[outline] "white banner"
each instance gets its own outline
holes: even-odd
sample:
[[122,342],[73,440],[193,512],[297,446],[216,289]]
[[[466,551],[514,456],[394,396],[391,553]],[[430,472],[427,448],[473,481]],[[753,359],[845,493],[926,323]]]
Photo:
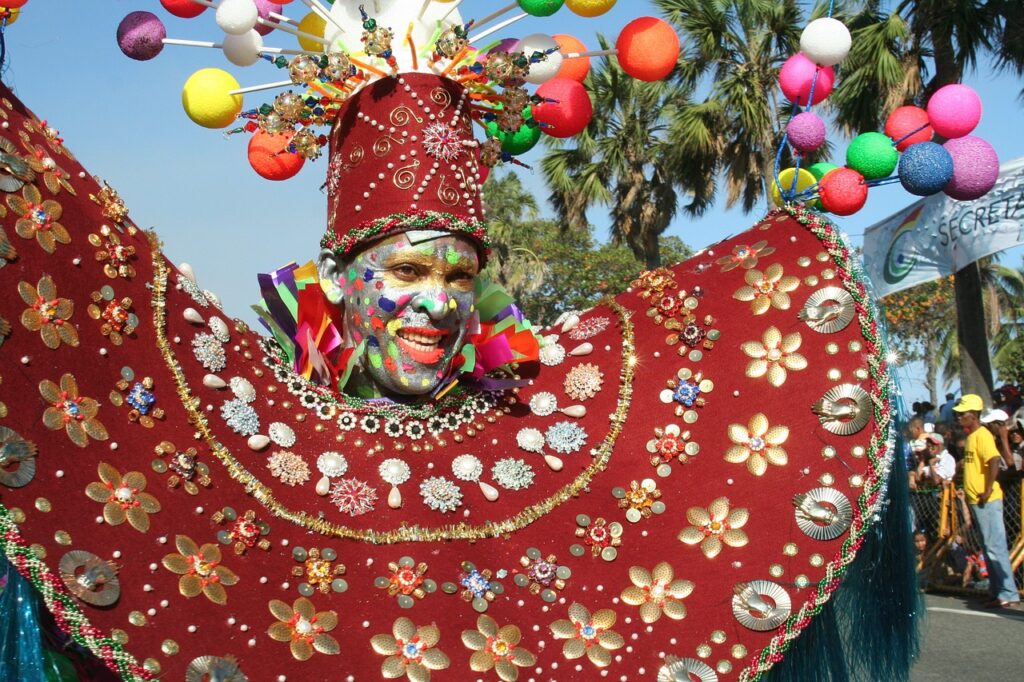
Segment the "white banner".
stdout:
[[977,259],[1024,243],[1024,157],[1002,164],[997,182],[989,193],[974,201],[956,201],[943,194],[927,197],[866,229],[863,246],[865,267],[873,282],[876,294],[880,297],[929,281],[953,274]]

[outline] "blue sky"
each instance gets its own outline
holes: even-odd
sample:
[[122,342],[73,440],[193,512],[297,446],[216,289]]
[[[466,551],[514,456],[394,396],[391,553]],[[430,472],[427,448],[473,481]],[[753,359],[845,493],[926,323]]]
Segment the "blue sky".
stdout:
[[[219,34],[211,10],[190,21],[169,16],[155,0],[36,0],[26,5],[18,21],[7,29],[7,60],[2,78],[35,113],[55,125],[86,169],[110,182],[124,197],[137,224],[157,229],[172,260],[192,263],[202,286],[218,292],[231,314],[249,318],[248,307],[258,296],[255,275],[294,260],[302,262],[315,256],[325,220],[325,197],[319,190],[326,167],[325,159],[307,165],[295,180],[275,184],[257,177],[246,162],[247,135],[226,139],[218,132],[197,127],[185,116],[180,103],[181,86],[193,71],[211,66],[230,70],[243,86],[281,79],[277,70],[264,62],[245,69],[230,65],[218,50],[168,46],[154,61],[136,62],[121,55],[114,38],[118,22],[131,10],[150,10],[165,20],[169,37],[217,41]],[[984,63],[964,81],[979,91],[984,105],[984,117],[975,133],[992,142],[1003,160],[1024,155],[1024,139],[1019,129],[1024,110],[1018,97],[1022,83]],[[519,36],[534,32],[569,33],[594,46],[596,32],[611,36],[635,16],[657,13],[649,1],[623,0],[605,16],[583,20],[565,9],[549,19],[527,18],[503,34]],[[758,216],[726,209],[722,201],[700,219],[678,217],[668,232],[699,248],[747,228]],[[858,242],[865,228],[914,199],[897,185],[873,189],[864,211],[836,222]],[[505,2],[469,0],[463,4],[463,17],[488,13]],[[519,168],[523,180],[540,198],[546,196],[539,174]],[[296,47],[293,36],[271,34],[264,41],[272,47]],[[591,215],[599,234],[606,234],[608,219],[602,212]],[[256,106],[274,94],[258,93],[247,97],[246,107]],[[922,391],[910,376],[904,390],[915,400]],[[301,16],[304,5],[297,1],[285,7],[289,15]],[[1011,252],[1004,261],[1017,266],[1021,255]],[[846,142],[835,136],[837,155],[845,151]],[[420,0],[407,0],[416,12]],[[524,161],[535,162],[538,154],[530,154]]]

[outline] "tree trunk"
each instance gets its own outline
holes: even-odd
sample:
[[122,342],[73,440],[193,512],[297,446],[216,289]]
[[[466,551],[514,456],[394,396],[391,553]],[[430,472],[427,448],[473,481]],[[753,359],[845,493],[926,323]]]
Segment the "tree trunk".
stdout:
[[933,334],[926,336],[925,347],[926,385],[929,395],[929,401],[936,406],[940,405],[938,398],[938,387],[937,383],[938,367],[938,338]]
[[644,236],[644,253],[646,264],[646,268],[650,270],[661,266],[660,243],[659,236],[655,230],[647,230]]
[[957,312],[957,336],[959,348],[961,389],[963,394],[972,393],[980,395],[986,404],[990,404],[993,384],[985,317],[982,301],[982,290],[980,269],[976,261],[956,273],[954,281]]
[[[955,274],[954,283],[958,322],[957,335],[959,349],[961,389],[963,394],[972,393],[980,395],[987,406],[990,402],[993,385],[986,323],[984,313],[980,269],[976,261]],[[930,82],[925,95],[929,97],[942,86],[958,82],[963,78],[956,59],[956,49],[946,21],[938,15],[939,10],[932,8],[933,15],[928,17],[928,28],[931,38],[935,68],[935,75]]]

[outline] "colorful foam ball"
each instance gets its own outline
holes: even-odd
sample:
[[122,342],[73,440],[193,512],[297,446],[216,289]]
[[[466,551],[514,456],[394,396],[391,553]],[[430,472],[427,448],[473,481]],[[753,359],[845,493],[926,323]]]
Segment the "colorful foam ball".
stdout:
[[566,0],[565,4],[571,11],[579,16],[588,17],[594,17],[599,16],[607,12],[616,4],[616,0]]
[[182,104],[189,118],[202,127],[218,129],[231,125],[241,111],[243,100],[242,95],[231,95],[230,91],[238,89],[239,85],[232,75],[220,69],[212,68],[204,68],[192,74],[185,83],[182,93]]
[[13,10],[20,8],[24,6],[28,0],[0,0],[0,8],[8,9]]
[[6,21],[6,25],[9,26],[13,25],[18,19],[20,17],[21,9],[19,8],[7,8]]
[[971,87],[961,84],[950,84],[941,88],[934,93],[927,103],[927,111],[930,122],[935,132],[944,137],[951,139],[962,137],[972,132],[980,120],[982,113],[981,99]]
[[892,112],[886,120],[884,130],[886,135],[896,142],[896,149],[901,152],[911,146],[921,142],[930,141],[933,136],[933,130],[929,123],[929,117],[925,110],[917,106],[907,105],[899,107]]
[[[788,194],[792,191],[799,193],[809,188],[815,184],[816,179],[807,169],[801,168],[798,172],[796,168],[791,167],[779,171],[778,181],[773,179],[770,189],[770,196],[774,205],[781,206],[787,202],[782,193]],[[794,176],[797,180],[794,188]]]
[[259,14],[256,6],[252,0],[222,0],[216,10],[216,22],[219,28],[227,34],[239,35],[253,29],[257,24]]
[[180,18],[193,18],[204,12],[207,8],[207,6],[196,3],[191,0],[160,0],[161,5],[171,14]]
[[[820,162],[810,165],[807,170],[813,175],[818,183],[830,172],[839,168],[837,165],[827,162]],[[820,210],[824,210],[820,200],[821,199],[815,199],[812,204],[815,209]]]
[[876,179],[888,177],[896,167],[899,160],[899,154],[890,138],[882,133],[874,132],[867,132],[856,136],[851,142],[846,153],[846,165],[861,174],[867,179]]
[[541,128],[532,119],[530,108],[526,107],[522,112],[525,122],[514,132],[501,131],[496,121],[486,123],[486,131],[487,137],[498,137],[502,143],[502,150],[513,156],[520,155],[527,152],[535,146],[541,137]]
[[551,36],[540,33],[526,35],[520,40],[516,50],[522,52],[528,57],[537,52],[545,52],[553,50],[541,61],[531,63],[525,80],[530,83],[541,84],[556,76],[561,66],[563,59],[558,44]]
[[971,200],[979,198],[991,190],[998,178],[999,172],[999,161],[997,153],[988,142],[977,136],[969,135],[949,140],[943,146],[953,159],[953,179],[942,189],[949,197],[959,200]]
[[679,39],[674,28],[666,22],[653,17],[639,17],[628,24],[622,29],[616,42],[618,61],[625,72],[634,78],[643,81],[657,81],[667,76],[674,68],[678,60],[680,49]]
[[[303,17],[299,22],[297,29],[302,32],[323,38],[326,27],[326,21],[314,12],[310,12]],[[325,48],[322,44],[304,37],[298,36],[297,39],[301,47],[305,50],[311,51],[319,53]]]
[[797,150],[801,152],[810,152],[820,147],[826,139],[826,128],[824,123],[818,115],[808,111],[796,115],[787,123],[786,131],[789,142]]
[[565,0],[517,0],[520,8],[529,15],[537,17],[547,17],[557,12],[565,4]]
[[557,34],[552,36],[559,46],[563,59],[557,76],[583,82],[588,74],[590,67],[590,57],[582,57],[566,58],[565,54],[587,52],[587,47],[579,40],[572,36],[564,34]]
[[814,89],[811,104],[817,104],[824,100],[832,92],[835,78],[833,69],[829,67],[823,67],[819,69],[817,65],[805,55],[798,53],[788,58],[781,68],[779,74],[779,85],[787,99],[802,106],[806,105],[811,94],[812,83]]
[[928,141],[913,145],[905,150],[900,159],[898,166],[898,174],[901,184],[909,193],[919,196],[928,196],[938,193],[953,179],[954,169],[953,160],[949,152],[941,145]]
[[134,11],[125,16],[118,26],[116,34],[119,47],[125,55],[135,60],[144,61],[155,58],[163,49],[162,41],[166,36],[166,30],[164,24],[155,14],[144,11]]
[[226,34],[222,42],[222,49],[227,59],[233,64],[244,67],[254,65],[260,58],[260,52],[263,48],[263,38],[255,29],[240,35]]
[[868,187],[863,176],[855,170],[843,167],[833,170],[825,175],[819,182],[818,191],[822,206],[825,210],[834,214],[844,216],[851,215],[861,209],[867,201]]
[[272,134],[258,129],[252,136],[248,145],[248,161],[257,174],[266,179],[276,181],[285,180],[294,176],[300,171],[305,162],[305,158],[300,154],[288,151],[288,147],[294,135],[294,131],[286,133]]
[[535,94],[545,101],[532,106],[533,117],[538,123],[543,124],[542,132],[556,138],[567,138],[578,134],[584,130],[592,118],[593,108],[589,95],[582,84],[572,79],[556,77],[538,87]]
[[833,66],[841,62],[849,53],[852,43],[851,34],[847,27],[840,21],[830,17],[823,17],[811,21],[802,32],[800,40],[800,50],[811,60],[820,66]]
[[[274,2],[270,0],[254,0],[258,13],[259,18],[268,21],[273,21],[270,17],[271,13],[281,14],[283,11],[283,3],[279,2]],[[259,34],[265,36],[274,30],[273,27],[257,23],[255,29]]]

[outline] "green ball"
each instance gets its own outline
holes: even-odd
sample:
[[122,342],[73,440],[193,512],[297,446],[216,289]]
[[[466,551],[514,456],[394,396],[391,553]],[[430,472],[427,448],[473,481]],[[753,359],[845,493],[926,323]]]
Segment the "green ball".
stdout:
[[860,173],[866,179],[878,179],[888,177],[896,167],[899,160],[899,153],[890,138],[882,133],[876,132],[867,132],[859,135],[852,140],[847,150],[846,159],[848,167]]
[[518,4],[523,11],[532,16],[539,17],[546,17],[551,15],[558,11],[564,5],[564,0],[518,0]]
[[541,128],[533,120],[529,105],[523,109],[524,123],[516,132],[501,132],[496,121],[491,121],[486,124],[486,134],[488,138],[497,137],[502,141],[502,150],[514,156],[522,154],[533,148],[541,138]]
[[812,165],[808,168],[809,172],[814,176],[816,180],[820,182],[824,175],[838,167],[837,165],[827,162],[819,162]]

